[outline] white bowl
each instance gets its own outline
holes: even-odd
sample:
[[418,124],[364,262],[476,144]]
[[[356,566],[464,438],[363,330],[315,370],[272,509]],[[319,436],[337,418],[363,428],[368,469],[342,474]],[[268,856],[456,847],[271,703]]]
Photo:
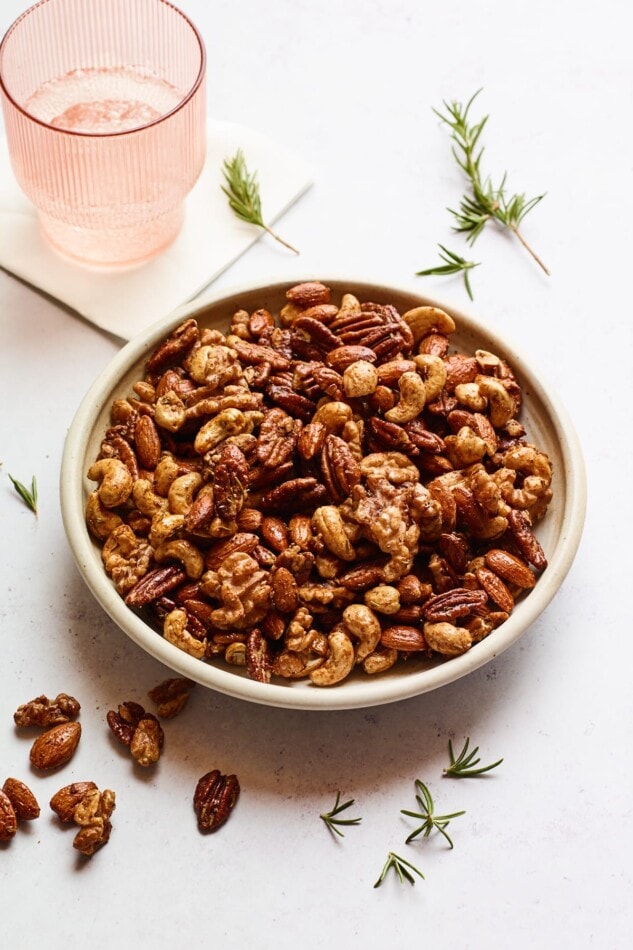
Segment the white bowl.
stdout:
[[524,399],[521,418],[530,440],[547,453],[553,464],[553,501],[536,531],[550,563],[532,591],[518,602],[509,619],[462,656],[436,662],[410,661],[376,677],[358,673],[334,687],[316,687],[308,681],[265,684],[248,679],[242,669],[204,662],[191,657],[168,642],[127,606],[104,571],[99,548],[87,531],[84,515],[85,500],[93,486],[84,475],[98,454],[113,399],[130,395],[132,383],[141,378],[146,357],[185,317],[194,316],[201,325],[226,330],[233,312],[241,308],[250,311],[264,307],[276,313],[285,301],[284,295],[291,282],[247,287],[220,294],[201,308],[186,305],[129,342],[95,381],[77,411],[66,440],[61,469],[61,507],[66,534],[79,570],[92,593],[111,618],[134,642],[177,673],[223,693],[262,704],[298,709],[325,710],[366,707],[405,699],[455,681],[493,659],[517,641],[551,601],[570,568],[580,540],[585,512],[586,489],[583,459],[572,424],[551,388],[543,385],[538,376],[516,349],[471,317],[442,302],[393,287],[355,280],[324,280],[338,300],[343,292],[352,292],[360,299],[394,304],[401,313],[418,305],[436,306],[450,313],[458,325],[450,344],[469,354],[479,347],[493,352],[508,361],[523,387]]

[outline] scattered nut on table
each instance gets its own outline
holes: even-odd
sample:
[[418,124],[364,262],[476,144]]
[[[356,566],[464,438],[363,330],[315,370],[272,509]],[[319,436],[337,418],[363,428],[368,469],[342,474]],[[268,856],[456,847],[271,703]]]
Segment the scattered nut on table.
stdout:
[[[188,318],[157,346],[128,397],[115,399],[98,455],[86,474],[96,483],[85,505],[87,525],[102,549],[104,566],[121,596],[179,649],[204,662],[224,662],[265,684],[274,679],[305,679],[318,688],[341,684],[355,669],[374,676],[399,663],[447,659],[467,651],[507,619],[517,600],[532,588],[548,562],[534,531],[552,499],[552,465],[546,454],[530,442],[519,419],[524,394],[507,361],[489,351],[461,352],[450,345],[456,322],[436,307],[417,306],[401,314],[390,302],[364,301],[347,292],[337,301],[322,282],[312,281],[287,289],[286,303],[276,315],[263,308],[236,311],[225,335]],[[361,623],[345,623],[346,610],[354,605],[372,613]]]
[[215,769],[205,774],[199,779],[194,792],[193,802],[199,829],[204,832],[214,832],[228,820],[240,794],[240,787],[238,779],[234,774],[228,775],[221,774],[219,770]]
[[68,763],[75,753],[81,736],[81,726],[79,722],[62,722],[45,731],[36,738],[30,750],[30,761],[35,768],[42,771],[51,771],[59,768]]
[[14,715],[14,723],[19,727],[39,726],[47,728],[76,719],[80,711],[80,703],[73,697],[64,693],[60,693],[52,700],[45,695],[41,695],[19,706]]
[[79,828],[73,841],[73,847],[86,856],[91,856],[108,842],[112,828],[110,818],[116,806],[116,797],[114,792],[108,788],[101,792],[93,781],[84,781],[70,784],[60,789],[51,799],[50,806],[62,823],[74,822]]
[[2,790],[10,801],[12,805],[18,820],[33,820],[39,817],[40,813],[40,808],[35,796],[29,787],[22,780],[10,777],[5,780]]
[[173,677],[163,681],[149,691],[148,696],[156,704],[158,716],[163,719],[171,719],[178,715],[184,708],[190,698],[190,691],[196,684],[188,678]]
[[164,742],[164,732],[157,718],[152,713],[146,712],[143,706],[135,702],[129,701],[119,705],[117,710],[110,710],[107,714],[107,722],[111,730],[120,743],[129,748],[132,756],[139,765],[146,768],[158,762],[161,754]]

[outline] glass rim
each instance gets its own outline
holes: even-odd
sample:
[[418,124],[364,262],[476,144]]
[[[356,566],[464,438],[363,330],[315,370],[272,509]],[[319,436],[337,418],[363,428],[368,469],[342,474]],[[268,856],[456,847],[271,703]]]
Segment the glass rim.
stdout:
[[200,54],[200,66],[195,81],[176,106],[151,121],[130,129],[101,133],[61,128],[50,124],[36,117],[17,102],[8,89],[3,77],[2,62],[6,43],[22,21],[39,7],[54,0],[39,0],[18,16],[8,28],[0,42],[0,89],[12,106],[29,120],[52,132],[83,138],[105,139],[124,136],[134,135],[158,125],[180,111],[193,97],[201,86],[206,70],[206,50],[201,34],[191,19],[181,10],[168,0],[156,0],[165,6],[169,7],[185,21],[192,31],[198,43]]

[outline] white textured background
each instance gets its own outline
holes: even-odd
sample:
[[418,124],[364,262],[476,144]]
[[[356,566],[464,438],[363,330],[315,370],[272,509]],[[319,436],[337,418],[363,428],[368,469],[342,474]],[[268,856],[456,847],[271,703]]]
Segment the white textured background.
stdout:
[[[11,774],[27,780],[42,803],[42,816],[0,849],[0,945],[12,950],[130,947],[366,947],[431,945],[437,948],[626,948],[631,942],[632,636],[630,605],[632,482],[630,436],[631,365],[632,69],[625,0],[544,2],[373,0],[182,1],[208,45],[209,114],[262,130],[314,163],[315,185],[278,226],[303,251],[297,260],[264,238],[215,285],[346,272],[425,291],[470,309],[501,334],[505,331],[555,386],[573,418],[586,455],[590,497],[585,534],[576,562],[556,600],[515,647],[463,681],[398,705],[325,715],[259,708],[197,688],[184,715],[168,724],[165,754],[156,770],[142,775],[110,738],[105,711],[124,699],[139,699],[169,672],[142,654],[109,621],[82,584],[65,541],[58,504],[58,473],[65,431],[85,391],[119,344],[7,275],[0,272],[0,513],[2,532],[0,560],[0,783]],[[463,183],[449,155],[448,137],[430,110],[444,99],[466,99],[482,86],[477,115],[489,111],[484,165],[496,177],[507,169],[510,189],[548,195],[525,222],[525,232],[553,271],[546,279],[514,242],[490,229],[474,247],[473,306],[458,279],[420,281],[413,271],[435,263],[437,241],[461,250],[445,208],[457,201]],[[83,738],[74,761],[59,774],[42,778],[28,769],[29,738],[13,731],[12,712],[26,698],[68,690],[82,701]],[[60,829],[46,805],[54,790],[73,779],[91,779],[118,792],[112,840],[90,863],[76,862],[70,831]],[[230,823],[219,834],[203,838],[196,831],[190,796],[197,777],[213,766],[239,774],[243,793]],[[405,848],[409,825],[398,812],[413,805],[413,779],[427,781],[441,811],[468,810],[451,824],[454,852],[438,836]],[[486,761],[504,755],[504,764],[483,781],[442,781],[448,736],[460,741],[472,735]],[[354,799],[363,824],[332,840],[317,815],[332,803],[337,789]],[[389,848],[409,856],[427,875],[412,888],[393,879],[372,890]],[[41,513],[37,522],[12,493],[6,472],[25,480],[37,473]],[[1,0],[0,31],[24,9],[16,0]]]

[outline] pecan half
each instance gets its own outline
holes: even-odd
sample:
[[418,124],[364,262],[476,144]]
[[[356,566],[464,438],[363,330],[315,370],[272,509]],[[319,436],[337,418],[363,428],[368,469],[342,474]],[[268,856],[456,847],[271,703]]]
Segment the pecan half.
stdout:
[[270,683],[272,668],[272,659],[269,645],[259,628],[254,628],[248,635],[246,642],[246,668],[249,677],[259,682],[266,683]]
[[186,580],[187,576],[185,570],[175,564],[157,568],[147,573],[129,592],[125,598],[127,606],[138,607],[145,606],[157,600],[176,588]]
[[471,590],[464,588],[459,587],[431,597],[423,604],[423,615],[426,621],[432,623],[448,622],[453,623],[460,618],[475,615],[481,615],[486,612],[485,607],[487,596],[486,590]]
[[191,318],[184,322],[162,343],[157,348],[147,361],[146,368],[149,374],[162,374],[168,367],[183,359],[199,338],[199,332],[197,322]]
[[273,408],[265,416],[260,426],[256,452],[257,460],[266,468],[276,468],[291,458],[297,441],[298,431],[297,421],[281,408]]
[[547,559],[540,543],[533,532],[529,516],[523,511],[519,509],[512,509],[508,516],[508,522],[515,542],[520,552],[526,560],[533,565],[536,570],[541,571],[547,567]]
[[214,499],[215,509],[219,517],[224,520],[234,520],[237,514],[244,504],[249,473],[249,467],[243,452],[234,444],[226,443],[223,448],[214,470]]
[[240,794],[240,787],[236,774],[222,775],[218,769],[214,769],[201,777],[198,781],[194,792],[193,803],[200,831],[207,833],[216,831],[228,820]]
[[321,468],[325,484],[332,499],[338,503],[340,503],[351,494],[352,490],[361,480],[361,471],[359,463],[345,441],[336,435],[328,435],[325,441],[321,457]]

